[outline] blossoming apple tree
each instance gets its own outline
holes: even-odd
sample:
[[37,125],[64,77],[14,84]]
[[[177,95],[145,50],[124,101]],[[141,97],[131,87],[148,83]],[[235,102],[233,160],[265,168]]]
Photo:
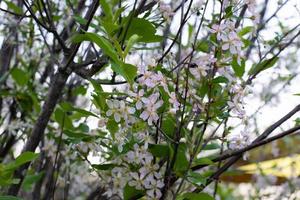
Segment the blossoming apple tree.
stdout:
[[[90,199],[210,199],[218,197],[219,177],[239,160],[246,157],[250,150],[295,133],[300,129],[299,122],[289,129],[274,135],[270,134],[300,110],[300,104],[290,111],[278,115],[276,122],[257,135],[251,133],[250,118],[245,109],[246,98],[255,92],[253,86],[257,78],[279,67],[279,61],[291,59],[299,40],[300,30],[298,25],[290,27],[280,22],[277,36],[267,40],[261,32],[268,30],[268,23],[276,18],[277,13],[287,5],[288,1],[222,0],[184,0],[180,1],[136,0],[121,1],[113,0],[35,1],[23,0],[1,1],[1,38],[2,44],[0,61],[1,65],[0,82],[1,117],[0,154],[0,193],[7,198],[44,199],[65,199],[79,197]],[[267,10],[271,3],[276,3],[277,9]],[[208,192],[207,188],[215,186],[213,192]],[[234,126],[237,121],[239,129]]]

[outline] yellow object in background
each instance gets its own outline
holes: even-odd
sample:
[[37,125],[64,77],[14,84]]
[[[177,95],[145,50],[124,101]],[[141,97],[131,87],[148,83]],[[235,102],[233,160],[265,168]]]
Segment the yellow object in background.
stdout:
[[240,167],[238,167],[238,169],[244,171],[245,173],[252,174],[257,174],[261,173],[265,175],[272,175],[274,176],[287,178],[292,177],[296,177],[300,176],[300,156],[298,153],[298,155],[280,158],[261,162],[253,164],[244,165]]

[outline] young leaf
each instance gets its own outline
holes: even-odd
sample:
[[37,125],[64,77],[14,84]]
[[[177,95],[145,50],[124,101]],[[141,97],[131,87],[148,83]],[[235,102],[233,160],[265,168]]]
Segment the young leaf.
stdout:
[[29,151],[25,152],[20,155],[16,158],[15,163],[19,166],[20,166],[28,162],[35,160],[39,155],[38,153],[28,152]]
[[206,193],[186,193],[182,195],[177,198],[177,200],[214,200],[214,198],[208,194]]
[[85,117],[92,116],[97,118],[99,117],[95,114],[91,112],[84,109],[78,108],[75,107],[70,104],[71,103],[65,102],[63,102],[60,104],[61,106],[64,110],[64,111],[69,112],[71,111],[72,113],[72,111],[77,113],[80,114],[81,117]]
[[125,80],[129,82],[131,84],[133,84],[135,79],[137,75],[137,70],[136,66],[130,65],[132,64],[123,63],[119,65],[115,64],[117,63],[112,63],[111,68],[112,66],[112,70],[120,75],[125,78]]
[[28,191],[32,188],[33,184],[40,180],[43,177],[44,173],[45,172],[41,172],[37,174],[26,175],[26,176],[22,184],[22,188],[26,191]]
[[22,200],[22,198],[17,197],[8,195],[6,196],[0,196],[0,200]]
[[251,75],[258,74],[258,73],[267,69],[275,65],[279,58],[277,57],[273,57],[270,59],[268,59],[261,62],[255,65],[253,65],[253,66],[250,70],[248,74]]
[[124,51],[123,56],[125,58],[129,52],[130,50],[133,46],[138,40],[140,37],[138,35],[134,34],[135,35],[132,35],[129,39],[127,43],[127,45]]
[[113,17],[112,9],[109,3],[105,0],[101,0],[98,2],[100,2],[102,9],[105,15],[106,20],[110,21],[111,23],[113,19]]
[[19,86],[22,86],[26,85],[29,80],[29,78],[25,71],[24,71],[20,69],[15,67],[15,69],[14,67],[11,71],[11,75],[14,80]]
[[169,146],[160,144],[149,144],[149,150],[152,154],[153,156],[158,157],[168,157],[170,153],[170,151]]
[[179,143],[178,152],[177,150],[176,160],[174,166],[174,171],[180,174],[181,173],[185,171],[186,169],[187,171],[188,163],[189,163],[187,157],[186,158],[186,153],[187,149],[186,144],[182,143],[180,145]]
[[194,160],[193,165],[209,165],[214,164],[212,160],[206,157],[202,158],[201,158]]
[[133,187],[132,187],[127,184],[124,189],[124,195],[123,199],[125,200],[138,199],[144,195],[144,192],[139,190],[137,190]]
[[122,62],[119,60],[118,55],[114,49],[114,48],[110,42],[108,41],[103,37],[95,33],[88,32],[83,34],[78,34],[72,37],[71,41],[75,43],[78,43],[84,41],[88,41],[96,43],[103,51],[106,55],[110,57],[114,62],[121,64]]
[[57,107],[54,113],[54,118],[55,120],[60,126],[61,127],[69,129],[73,129],[73,125],[71,120],[69,116],[68,116],[64,110],[59,107]]
[[210,46],[209,41],[207,41],[201,40],[203,41],[199,41],[196,46],[196,50],[199,51],[207,53],[209,53],[209,48]]
[[15,13],[19,15],[22,15],[23,13],[23,12],[22,8],[18,6],[10,0],[8,1],[9,0],[5,0],[5,2],[7,5],[7,7]]
[[248,33],[249,33],[253,30],[253,26],[247,26],[245,27],[237,34],[241,37],[247,34]]
[[93,164],[92,167],[98,170],[110,170],[116,166],[113,164]]
[[[133,18],[131,21],[129,28],[127,32],[126,37],[125,39],[128,40],[131,36],[135,34],[141,36],[139,40],[141,42],[145,42],[149,43],[154,42],[160,42],[162,39],[162,37],[157,35],[155,35],[156,31],[156,29],[154,25],[152,23],[145,19],[141,18]],[[129,18],[127,18],[124,20],[124,24],[127,25]],[[122,33],[125,34],[125,33],[126,32]]]
[[206,178],[200,174],[192,171],[189,171],[187,176],[187,180],[193,184],[197,186],[201,186],[201,185],[205,184],[206,180]]
[[238,62],[237,57],[233,57],[233,59],[231,65],[234,71],[236,76],[241,78],[243,75],[245,71],[245,61],[243,60],[240,61],[240,65]]

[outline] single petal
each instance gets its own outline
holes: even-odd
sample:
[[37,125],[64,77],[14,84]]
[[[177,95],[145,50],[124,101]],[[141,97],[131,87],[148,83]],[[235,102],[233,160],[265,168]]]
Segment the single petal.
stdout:
[[140,119],[141,117],[144,121],[145,120],[149,117],[149,113],[147,111],[143,111],[140,116]]
[[119,113],[114,113],[114,118],[116,122],[120,122],[121,121],[121,117]]

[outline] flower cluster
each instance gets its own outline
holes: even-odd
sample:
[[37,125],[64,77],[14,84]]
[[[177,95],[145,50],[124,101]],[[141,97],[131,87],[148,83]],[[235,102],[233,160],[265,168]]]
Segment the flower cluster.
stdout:
[[159,5],[159,9],[162,14],[163,18],[168,22],[170,22],[172,16],[175,14],[172,9],[170,5],[160,0],[157,0]]
[[109,108],[109,109],[106,113],[107,116],[109,116],[113,115],[116,122],[120,122],[121,120],[121,118],[123,118],[127,124],[131,122],[132,123],[134,122],[134,118],[132,116],[135,112],[135,108],[128,106],[124,101],[114,100],[109,100],[108,99],[107,104]]
[[223,22],[220,24],[216,24],[212,25],[212,27],[211,32],[217,34],[217,39],[221,41],[222,43],[222,50],[227,51],[225,50],[229,50],[231,54],[237,55],[239,57],[243,56],[241,55],[242,51],[243,43],[237,34],[235,24],[233,21],[228,21],[230,20]]
[[144,104],[145,109],[144,110],[141,114],[140,117],[145,121],[147,120],[149,125],[151,125],[159,119],[159,117],[157,113],[157,109],[162,106],[163,102],[162,100],[158,100],[159,96],[159,93],[154,93],[147,98],[143,97],[142,100],[142,101]]
[[122,197],[125,186],[127,185],[136,189],[137,190],[145,190],[147,199],[159,199],[161,196],[161,189],[164,185],[160,171],[160,168],[158,164],[154,164],[152,154],[148,152],[148,145],[139,146],[138,144],[135,144],[132,150],[128,151],[125,155],[115,159],[113,163],[117,166],[111,170],[111,174],[109,174],[108,183],[108,189],[106,193],[108,197],[115,195]]
[[232,100],[227,102],[227,103],[229,107],[232,111],[233,113],[237,115],[237,117],[245,121],[246,113],[244,109],[243,105],[245,105],[245,103],[243,100],[243,99],[245,96],[245,90],[241,85],[237,84],[236,84],[231,87],[230,91],[232,95]]
[[249,132],[245,130],[242,131],[238,133],[229,134],[227,137],[227,139],[229,142],[229,149],[233,150],[240,149],[241,149],[249,145],[251,141],[250,142]]

